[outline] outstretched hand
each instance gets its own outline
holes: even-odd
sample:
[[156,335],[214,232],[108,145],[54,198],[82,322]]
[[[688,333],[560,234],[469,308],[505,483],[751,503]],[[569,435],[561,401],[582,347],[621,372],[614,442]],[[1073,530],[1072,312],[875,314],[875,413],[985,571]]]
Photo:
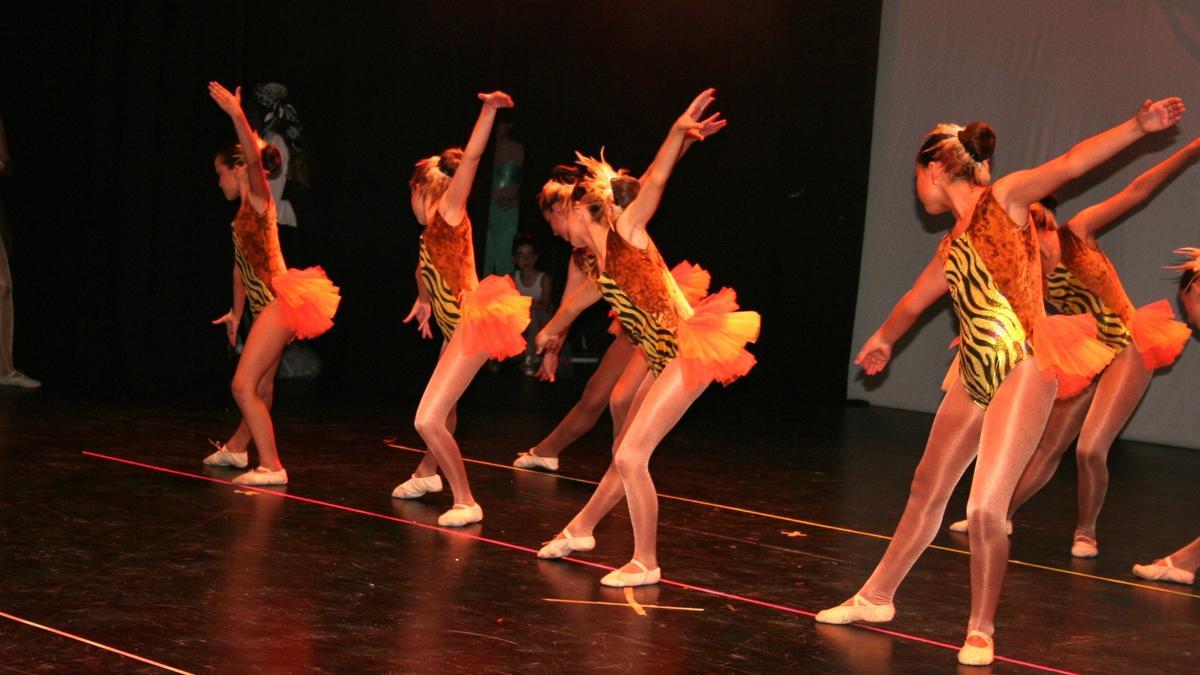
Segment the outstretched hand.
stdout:
[[406,324],[416,319],[417,323],[417,328],[420,335],[425,339],[432,339],[433,335],[429,323],[432,312],[430,302],[419,298],[414,303],[410,312],[402,322]]
[[869,376],[875,375],[885,369],[892,355],[892,345],[881,338],[875,333],[868,340],[855,358],[855,363],[861,366],[865,373]]
[[231,311],[211,322],[214,325],[224,325],[229,343],[231,347],[236,347],[237,333],[240,322],[240,317],[235,316]]
[[1164,130],[1176,124],[1180,119],[1186,108],[1181,98],[1177,97],[1172,97],[1153,102],[1149,99],[1144,100],[1135,117],[1138,124],[1142,131],[1146,133],[1152,133]]
[[218,105],[223,111],[232,116],[242,112],[241,101],[241,88],[237,87],[233,93],[217,82],[213,81],[208,84],[209,95]]
[[512,108],[515,104],[511,96],[501,91],[497,90],[489,93],[479,93],[477,96],[484,104],[496,109],[507,108]]
[[720,113],[715,113],[707,118],[702,118],[705,111],[715,99],[715,88],[709,88],[700,93],[692,102],[682,116],[676,121],[675,128],[685,133],[690,139],[702,141],[709,136],[717,132],[726,125],[727,121],[720,118]]

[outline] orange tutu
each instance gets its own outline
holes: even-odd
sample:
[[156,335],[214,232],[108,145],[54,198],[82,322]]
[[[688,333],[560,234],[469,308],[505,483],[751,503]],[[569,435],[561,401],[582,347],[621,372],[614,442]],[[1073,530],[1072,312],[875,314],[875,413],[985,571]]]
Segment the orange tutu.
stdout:
[[523,334],[530,321],[530,310],[532,299],[519,293],[511,277],[491,275],[482,280],[474,291],[464,292],[460,299],[461,319],[455,331],[454,338],[460,340],[464,349],[469,353],[483,351],[492,359],[499,360],[525,353],[526,345]]
[[684,370],[685,382],[690,386],[702,386],[714,380],[726,385],[749,372],[757,361],[745,348],[745,344],[756,342],[759,334],[761,318],[756,311],[739,311],[735,292],[729,288],[723,288],[695,304],[693,316],[680,324],[676,334],[678,357]]
[[333,318],[340,302],[339,288],[333,285],[320,266],[307,268],[303,270],[292,268],[272,279],[271,284],[282,311],[285,323],[292,329],[297,339],[308,339],[317,337],[333,326]]
[[1057,378],[1058,382],[1057,398],[1061,400],[1070,398],[1082,392],[1098,374],[1104,370],[1114,357],[1114,352],[1095,338],[1096,330],[1094,318],[1088,314],[1046,316],[1038,320],[1030,341],[1036,365],[1046,381]]
[[1129,327],[1134,343],[1146,368],[1152,370],[1170,365],[1178,358],[1191,335],[1191,331],[1187,325],[1176,320],[1175,314],[1166,298],[1137,309],[1130,323]]
[[[707,295],[711,280],[711,276],[709,272],[698,265],[694,265],[686,261],[682,261],[670,270],[673,277],[688,303],[694,307],[698,303]],[[607,332],[615,336],[619,336],[623,330],[614,310],[610,310],[609,316],[613,318]]]
[[709,272],[698,265],[694,265],[686,261],[682,261],[671,269],[672,276],[690,305],[696,306],[708,293],[711,282],[711,276]]

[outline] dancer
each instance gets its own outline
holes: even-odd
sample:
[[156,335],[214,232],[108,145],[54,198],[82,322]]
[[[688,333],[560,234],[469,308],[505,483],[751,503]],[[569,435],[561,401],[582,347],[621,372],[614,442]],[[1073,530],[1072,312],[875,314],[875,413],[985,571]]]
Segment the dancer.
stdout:
[[279,152],[254,134],[242,110],[240,86],[232,93],[216,82],[209,82],[209,94],[232,120],[239,142],[220,151],[213,162],[225,198],[241,202],[232,225],[235,260],[233,271],[234,301],[231,311],[212,323],[225,326],[230,345],[236,344],[237,331],[247,298],[256,319],[247,338],[230,388],[244,418],[232,438],[204,460],[205,465],[245,468],[248,464],[247,446],[252,439],[260,457],[258,467],[233,479],[235,483],[254,485],[283,485],[289,480],[278,455],[270,413],[275,375],[285,346],[295,339],[307,339],[319,336],[331,327],[341,296],[320,267],[287,270],[279,245],[274,202],[266,178],[279,168]]
[[421,334],[430,337],[428,322],[431,313],[444,337],[441,353],[416,411],[415,428],[430,450],[410,479],[394,488],[393,497],[410,499],[443,489],[437,469],[445,473],[454,497],[454,507],[439,516],[437,524],[455,528],[482,521],[483,511],[471,492],[459,447],[453,437],[456,403],[487,359],[502,359],[522,354],[526,348],[522,334],[530,320],[530,298],[519,294],[510,276],[489,276],[479,281],[475,271],[470,220],[466,211],[466,202],[498,109],[513,107],[513,99],[501,91],[478,95],[483,105],[465,149],[453,148],[418,162],[410,183],[414,215],[423,226],[418,267],[419,296],[405,323],[415,319]]
[[648,368],[614,442],[613,460],[590,501],[562,531],[539,551],[539,558],[558,558],[594,547],[593,527],[625,495],[635,536],[632,561],[602,578],[603,585],[623,587],[657,583],[661,576],[656,547],[657,497],[647,466],[652,452],[713,379],[726,384],[748,372],[755,362],[744,345],[757,339],[760,319],[756,312],[737,311],[736,294],[727,287],[691,307],[667,269],[646,228],[659,203],[685,139],[725,125],[718,114],[702,119],[703,112],[713,102],[715,89],[702,92],[674,124],[642,182],[615,170],[603,160],[579,157],[588,171],[583,194],[568,219],[568,235],[573,246],[587,248],[597,261],[592,271],[599,290],[584,284],[576,292],[599,292],[616,312],[625,331],[636,340]]
[[889,362],[894,344],[935,300],[949,291],[959,323],[959,384],[950,388],[940,405],[901,520],[882,560],[860,591],[842,605],[817,614],[820,622],[887,621],[894,617],[893,593],[934,536],[951,492],[973,458],[978,455],[969,499],[972,599],[966,639],[957,659],[965,665],[988,665],[993,659],[994,618],[1007,562],[1008,547],[1004,517],[1017,481],[1040,439],[1056,395],[1065,398],[1080,393],[1111,359],[1113,353],[1092,337],[1095,325],[1088,316],[1046,316],[1041,294],[1042,270],[1036,231],[1028,225],[1029,204],[1102,163],[1144,135],[1173,126],[1185,109],[1179,98],[1145,102],[1132,119],[1073,146],[1067,153],[1033,169],[1015,172],[989,185],[995,135],[987,124],[977,121],[966,128],[942,123],[928,133],[916,157],[915,180],[918,197],[929,214],[954,213],[956,222],[917,281],[855,358],[869,376],[880,372]]
[[[619,320],[614,320],[608,331],[615,336],[585,386],[582,397],[548,436],[526,452],[519,453],[513,464],[519,468],[558,471],[560,453],[593,427],[606,407],[610,408],[614,435],[618,432],[636,389],[646,374],[646,363],[633,342],[622,329]],[[560,350],[568,328],[583,310],[600,300],[600,293],[584,269],[595,270],[595,256],[585,248],[576,248],[570,260],[562,304],[552,321],[539,333],[538,348],[543,357],[539,370],[539,379],[553,381]],[[543,216],[557,236],[569,241],[567,221],[572,210],[581,172],[575,167],[559,165],[537,197]],[[672,268],[671,272],[689,304],[694,305],[706,295],[710,281],[708,272],[685,261]],[[720,125],[710,125],[697,130],[697,136],[706,137],[720,130]],[[697,138],[689,135],[680,152],[681,156]],[[577,294],[580,285],[587,283],[591,288]]]
[[[1167,556],[1145,565],[1135,564],[1132,572],[1140,578],[1156,581],[1165,581],[1188,585],[1194,584],[1195,573],[1200,567],[1200,537],[1189,544]],[[1189,258],[1187,262],[1170,267],[1182,271],[1179,283],[1179,301],[1189,322],[1195,330],[1200,330],[1200,248],[1182,248],[1175,252]]]
[[[1049,209],[1041,214],[1058,245],[1060,262],[1047,277],[1045,300],[1062,314],[1089,314],[1095,318],[1098,338],[1114,351],[1115,358],[1100,377],[1080,395],[1056,402],[1038,447],[1021,476],[1008,509],[1006,530],[1010,531],[1013,514],[1049,482],[1069,444],[1078,436],[1078,519],[1070,554],[1080,559],[1098,556],[1096,524],[1108,486],[1107,456],[1116,437],[1143,398],[1155,369],[1173,364],[1191,335],[1186,325],[1177,321],[1168,301],[1160,300],[1135,310],[1112,265],[1095,240],[1098,232],[1134,207],[1146,202],[1166,180],[1200,156],[1200,137],[1138,177],[1117,194],[1076,214],[1064,227],[1058,228]],[[967,520],[951,524],[951,531],[968,532]]]

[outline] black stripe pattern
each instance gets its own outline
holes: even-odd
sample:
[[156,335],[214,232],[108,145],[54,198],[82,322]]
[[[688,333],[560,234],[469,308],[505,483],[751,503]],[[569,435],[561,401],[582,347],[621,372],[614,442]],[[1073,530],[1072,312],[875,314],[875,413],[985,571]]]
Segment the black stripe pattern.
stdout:
[[659,325],[652,316],[633,303],[613,278],[606,273],[600,272],[593,267],[594,279],[602,296],[610,306],[621,324],[625,334],[637,346],[641,349],[648,361],[650,370],[657,376],[677,354],[677,345],[674,332]]
[[248,262],[244,255],[235,230],[232,235],[235,260],[247,298],[252,316],[257,316],[274,298],[273,292],[265,281],[259,278],[252,267]]
[[457,298],[451,290],[449,286],[433,264],[427,248],[422,238],[419,251],[420,271],[423,284],[430,297],[432,312],[445,340],[449,341],[461,319],[461,309]]
[[950,244],[944,267],[954,310],[959,322],[959,356],[960,380],[974,402],[981,407],[986,407],[1005,378],[1017,364],[1031,355],[1027,342],[1027,334],[1012,306],[999,289],[983,261],[973,247],[968,234],[963,234]]
[[1119,314],[1107,306],[1100,297],[1086,286],[1064,266],[1060,264],[1047,276],[1046,301],[1059,313],[1067,315],[1090,314],[1094,317],[1097,327],[1097,339],[1118,353],[1131,343],[1132,337],[1128,328],[1122,321]]

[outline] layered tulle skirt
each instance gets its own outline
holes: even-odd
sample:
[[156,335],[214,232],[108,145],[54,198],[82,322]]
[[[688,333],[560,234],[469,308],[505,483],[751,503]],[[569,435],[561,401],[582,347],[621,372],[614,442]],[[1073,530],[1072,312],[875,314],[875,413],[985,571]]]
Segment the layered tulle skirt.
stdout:
[[526,346],[523,334],[530,321],[531,298],[520,294],[510,276],[493,276],[485,277],[474,290],[463,292],[459,299],[461,317],[453,335],[467,353],[486,352],[490,359],[500,360],[524,353]]
[[728,287],[693,303],[694,314],[680,323],[676,332],[677,354],[687,385],[698,386],[714,381],[726,385],[749,372],[756,362],[755,357],[745,348],[748,343],[757,342],[762,318],[757,312],[739,309],[735,291]]
[[291,328],[297,339],[309,339],[317,337],[331,328],[340,300],[339,288],[332,284],[320,266],[303,269],[290,269],[272,279],[271,285],[282,312],[284,322]]
[[1179,357],[1191,334],[1190,328],[1184,323],[1177,320],[1174,312],[1167,299],[1162,299],[1137,309],[1130,322],[1129,328],[1133,342],[1147,370],[1153,370],[1170,365]]

